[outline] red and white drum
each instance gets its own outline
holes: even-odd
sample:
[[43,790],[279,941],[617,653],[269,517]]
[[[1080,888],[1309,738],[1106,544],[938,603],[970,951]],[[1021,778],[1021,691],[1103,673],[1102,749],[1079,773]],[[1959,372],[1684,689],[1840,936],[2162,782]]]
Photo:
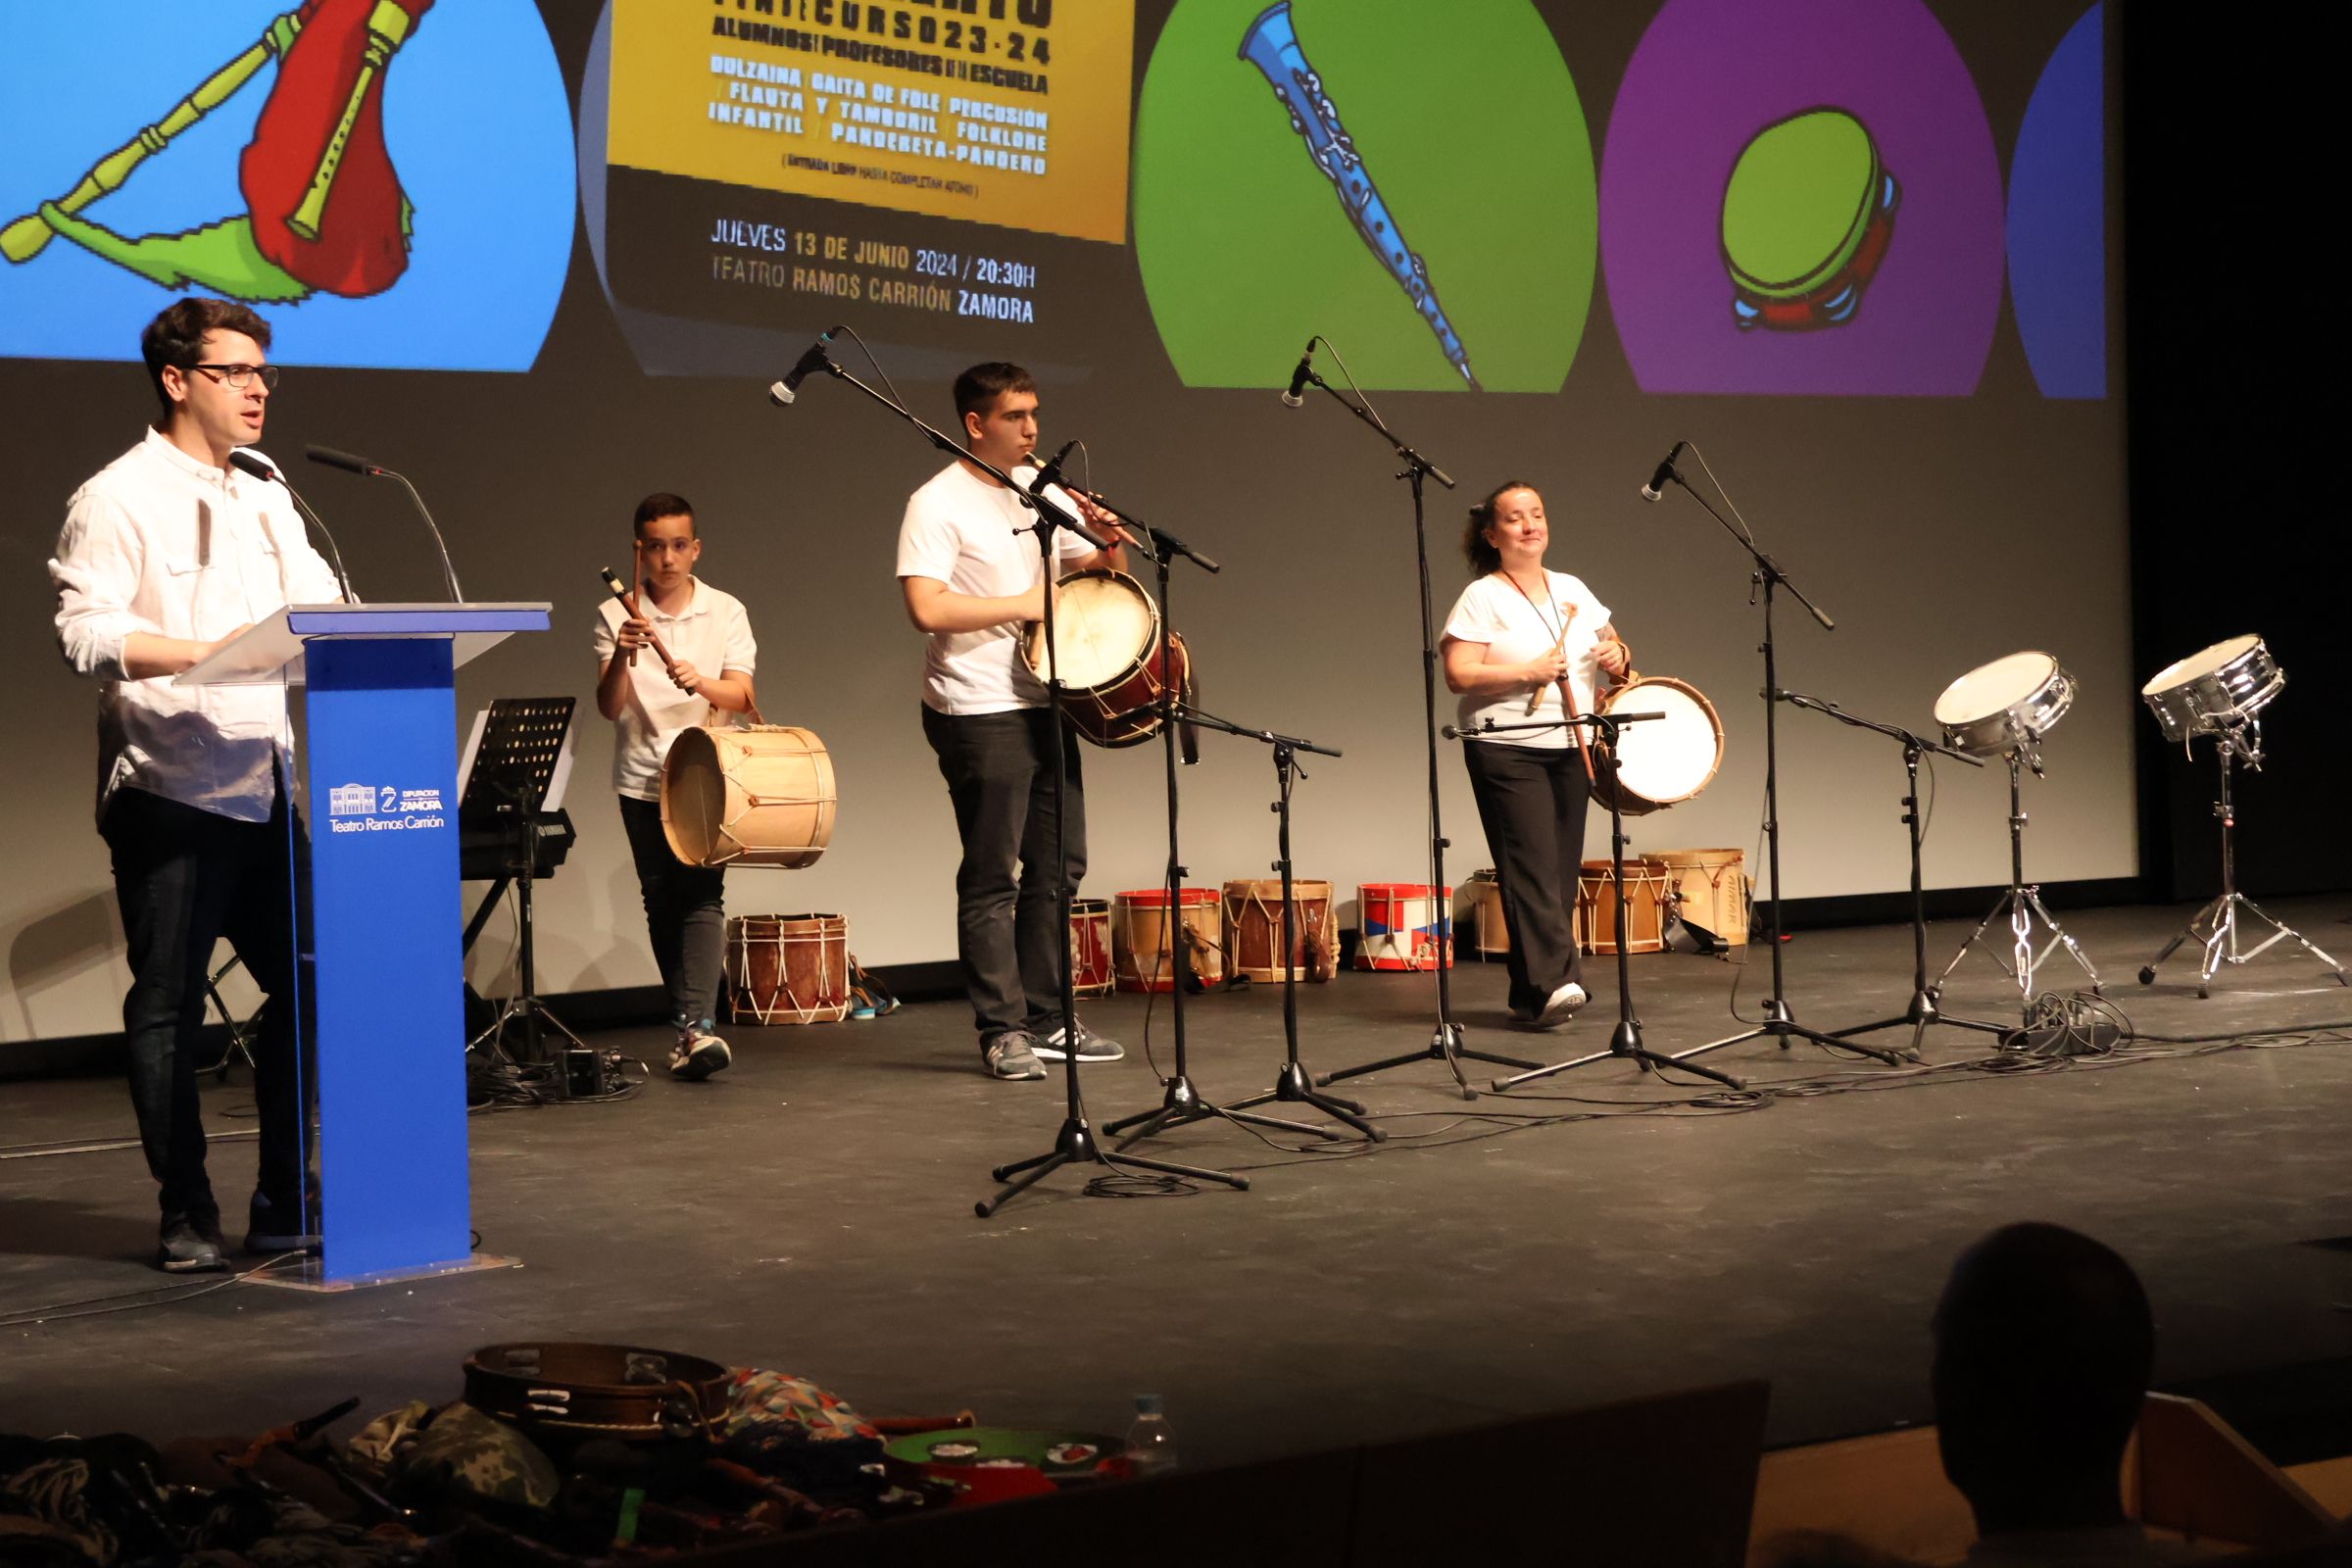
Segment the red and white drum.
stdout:
[[1114,989],[1115,974],[1112,952],[1111,905],[1108,900],[1077,899],[1072,901],[1069,926],[1074,993],[1082,998],[1109,995]]
[[736,916],[727,921],[725,968],[731,994],[731,1015],[736,1022],[768,1025],[840,1021],[850,1011],[847,920],[836,913]]
[[[1116,989],[1126,992],[1168,992],[1174,990],[1174,967],[1166,889],[1122,891],[1116,895],[1112,923],[1112,945]],[[1225,972],[1222,940],[1223,923],[1219,893],[1210,889],[1187,888],[1182,893],[1182,921],[1188,969],[1206,985],[1222,984]]]
[[1355,957],[1357,969],[1417,971],[1451,965],[1450,903],[1452,888],[1434,889],[1428,884],[1369,884],[1358,886],[1360,939]]

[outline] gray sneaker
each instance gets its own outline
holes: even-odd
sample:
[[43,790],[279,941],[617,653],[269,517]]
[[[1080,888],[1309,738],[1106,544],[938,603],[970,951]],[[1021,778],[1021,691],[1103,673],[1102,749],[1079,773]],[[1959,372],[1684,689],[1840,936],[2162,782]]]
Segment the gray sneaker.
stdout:
[[668,1063],[669,1072],[679,1081],[694,1082],[705,1080],[731,1063],[731,1051],[724,1040],[700,1025],[681,1030]]
[[[1076,1058],[1082,1063],[1118,1060],[1124,1057],[1123,1046],[1098,1034],[1081,1020],[1076,1020]],[[1045,1060],[1063,1061],[1068,1054],[1064,1048],[1064,1030],[1057,1027],[1050,1034],[1038,1039],[1034,1047],[1035,1055]]]
[[1588,1000],[1588,994],[1581,985],[1572,980],[1564,983],[1553,992],[1535,1021],[1534,1027],[1544,1029],[1556,1027],[1569,1021]]
[[1042,1079],[1047,1075],[1037,1054],[1035,1037],[1025,1030],[1005,1030],[983,1045],[985,1070],[994,1078],[1024,1081]]

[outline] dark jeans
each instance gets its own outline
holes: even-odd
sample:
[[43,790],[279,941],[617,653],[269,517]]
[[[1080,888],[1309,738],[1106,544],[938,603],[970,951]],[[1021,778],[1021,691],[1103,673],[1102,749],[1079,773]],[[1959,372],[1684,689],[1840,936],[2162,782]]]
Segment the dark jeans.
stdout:
[[982,1041],[1015,1027],[1043,1033],[1058,1027],[1060,967],[1068,952],[1068,935],[1058,910],[1062,889],[1074,895],[1086,867],[1084,795],[1076,736],[1064,731],[1067,872],[1056,884],[1051,712],[1042,707],[988,714],[950,715],[924,706],[923,728],[949,788],[963,852],[956,878],[958,953],[963,978]]
[[112,798],[100,828],[109,847],[133,979],[122,1004],[129,1083],[142,1143],[166,1220],[218,1221],[218,1206],[210,1185],[194,1066],[215,942],[224,936],[266,998],[254,1046],[260,1156],[257,1191],[276,1205],[299,1206],[308,1163],[304,1138],[314,1086],[297,1045],[297,888],[307,909],[308,854],[299,818],[290,826],[283,793],[267,824],[242,822],[127,787]]
[[670,1002],[673,1020],[681,1026],[714,1023],[724,935],[723,869],[689,865],[678,859],[665,838],[659,804],[621,795],[618,800],[640,885],[652,950]]
[[1589,790],[1584,759],[1574,745],[1554,750],[1465,740],[1462,751],[1497,877],[1511,943],[1507,960],[1510,1004],[1539,1010],[1562,982],[1582,980],[1581,958],[1574,935],[1573,917],[1581,868]]

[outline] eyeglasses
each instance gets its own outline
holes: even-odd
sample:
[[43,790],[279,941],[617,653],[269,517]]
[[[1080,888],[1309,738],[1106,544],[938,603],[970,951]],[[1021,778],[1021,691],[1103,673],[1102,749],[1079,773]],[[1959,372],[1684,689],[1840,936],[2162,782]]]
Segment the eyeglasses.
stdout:
[[265,389],[274,390],[279,380],[279,368],[274,365],[256,366],[243,364],[198,364],[188,368],[217,375],[218,379],[232,389],[246,389],[258,375]]

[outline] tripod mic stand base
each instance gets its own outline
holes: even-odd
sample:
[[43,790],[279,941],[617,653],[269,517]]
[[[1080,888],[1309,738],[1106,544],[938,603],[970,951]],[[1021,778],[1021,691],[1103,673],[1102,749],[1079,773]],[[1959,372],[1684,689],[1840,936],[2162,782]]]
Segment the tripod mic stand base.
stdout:
[[1284,1063],[1278,1072],[1276,1087],[1271,1091],[1236,1102],[1235,1109],[1245,1109],[1268,1102],[1277,1102],[1308,1105],[1349,1126],[1373,1143],[1385,1142],[1387,1134],[1365,1119],[1365,1108],[1361,1103],[1320,1093],[1300,1063],[1293,1060]]
[[1764,1019],[1757,1026],[1738,1034],[1670,1055],[1666,1059],[1687,1066],[1690,1058],[1721,1049],[1758,1039],[1768,1038],[1777,1040],[1783,1049],[1788,1049],[1791,1038],[1807,1040],[1827,1048],[1846,1050],[1871,1057],[1890,1066],[1901,1064],[1901,1059],[1895,1053],[1811,1030],[1796,1023],[1786,1003],[1776,998],[1766,1004]]
[[[976,1202],[975,1213],[986,1219],[1012,1198],[1063,1166],[1072,1163],[1100,1163],[1116,1173],[1118,1167],[1106,1156],[1083,1117],[1066,1117],[1057,1133],[1054,1148],[1045,1153],[994,1169],[992,1178],[1005,1184],[994,1198]],[[1246,1192],[1248,1185],[1246,1178],[1205,1168],[1121,1154],[1118,1163],[1158,1173],[1222,1183]]]
[[[1425,1049],[1320,1075],[1315,1080],[1316,1086],[1327,1086],[1340,1080],[1429,1060],[1443,1061],[1458,1073],[1457,1062],[1463,1059],[1475,1060],[1494,1065],[1530,1069],[1541,1068],[1542,1063],[1473,1049],[1461,1043],[1464,1031],[1459,1023],[1440,1026]],[[1477,1094],[1465,1082],[1462,1086],[1463,1099],[1473,1099]]]
[[1908,1048],[1896,1054],[1901,1059],[1916,1062],[1922,1059],[1922,1043],[1928,1027],[1942,1025],[1976,1030],[2005,1037],[2013,1032],[2009,1026],[1944,1014],[1939,1008],[1935,992],[1924,987],[1915,991],[1904,1014],[1830,1032],[1829,1039],[1848,1045],[1853,1037],[1889,1028],[1910,1027],[1913,1032]]
[[1494,1092],[1506,1092],[1523,1084],[1602,1061],[1634,1060],[1645,1073],[1678,1066],[1735,1090],[1744,1090],[1745,1084],[1734,1075],[1644,1049],[1639,1020],[1623,1016],[1616,1025],[1606,1049],[1583,1056],[1527,1071],[1511,1077],[1493,1080],[1490,1086]]
[[[1104,1133],[1120,1139],[1117,1148],[1122,1152],[1133,1145],[1178,1127],[1204,1120],[1224,1120],[1329,1139],[1344,1139],[1347,1135],[1305,1124],[1208,1103],[1185,1076],[1167,1079],[1161,1106],[1105,1123]],[[1120,1138],[1131,1127],[1138,1129]]]

